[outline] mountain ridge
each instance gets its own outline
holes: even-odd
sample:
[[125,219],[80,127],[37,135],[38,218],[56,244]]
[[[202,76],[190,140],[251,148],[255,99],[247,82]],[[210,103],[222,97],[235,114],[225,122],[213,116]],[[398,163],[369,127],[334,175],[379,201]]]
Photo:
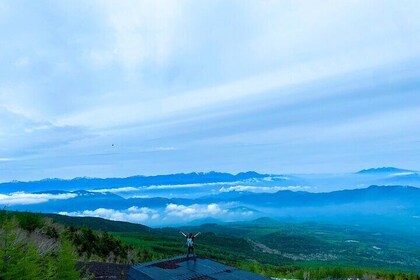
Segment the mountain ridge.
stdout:
[[394,167],[380,167],[378,168],[374,168],[364,169],[357,172],[355,173],[358,174],[377,174],[392,173],[411,172],[415,172],[414,170],[402,169]]
[[0,189],[8,189],[9,192],[18,191],[34,191],[59,189],[64,190],[79,190],[122,187],[127,186],[132,186],[136,187],[141,186],[145,186],[169,184],[185,184],[208,183],[212,183],[231,182],[245,180],[255,178],[263,178],[269,176],[268,174],[261,174],[253,171],[241,172],[234,174],[221,172],[211,171],[209,172],[202,172],[180,173],[161,175],[146,176],[140,175],[136,175],[127,177],[115,178],[117,177],[105,178],[78,177],[71,179],[48,178],[40,180],[30,181],[13,181],[0,183]]

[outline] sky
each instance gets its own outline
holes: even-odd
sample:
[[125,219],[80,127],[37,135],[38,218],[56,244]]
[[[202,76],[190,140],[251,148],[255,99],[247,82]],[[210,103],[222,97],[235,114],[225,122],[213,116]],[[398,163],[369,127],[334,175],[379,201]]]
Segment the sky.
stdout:
[[250,170],[266,173],[332,173],[351,172],[370,167],[389,166],[420,170],[420,1],[299,1],[295,0],[227,1],[207,0],[199,1],[93,1],[33,1],[7,0],[0,3],[0,181],[40,179],[50,177],[69,178],[85,176],[94,177],[121,177],[139,174],[145,175],[214,170],[234,173]]

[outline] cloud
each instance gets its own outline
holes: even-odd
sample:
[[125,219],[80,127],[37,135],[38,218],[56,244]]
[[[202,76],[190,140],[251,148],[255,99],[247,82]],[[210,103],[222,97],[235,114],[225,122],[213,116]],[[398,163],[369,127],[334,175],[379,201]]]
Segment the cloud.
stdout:
[[174,53],[180,45],[179,34],[180,23],[183,21],[183,11],[184,1],[130,1],[119,2],[106,0],[104,1],[96,1],[97,8],[101,10],[104,16],[105,23],[113,35],[114,40],[108,45],[90,51],[92,62],[101,66],[106,66],[111,63],[121,64],[126,70],[133,71],[138,67],[147,63],[151,63],[159,65],[164,64]]
[[152,196],[148,195],[135,195],[133,196],[128,197],[131,198],[138,198],[142,199],[147,198],[152,198]]
[[216,216],[220,216],[224,214],[228,213],[228,210],[224,209],[219,205],[215,203],[207,204],[209,205],[201,204],[194,204],[189,206],[173,204],[171,203],[166,206],[165,212],[168,217],[176,217],[184,219],[194,219],[207,217],[212,216],[212,217]]
[[[156,174],[216,169],[231,172],[254,170],[265,172],[300,172],[345,171],[359,169],[360,162],[370,165],[399,165],[415,167],[417,162],[419,109],[418,85],[420,50],[420,24],[417,1],[405,1],[403,5],[394,1],[167,1],[82,1],[42,1],[0,3],[0,31],[4,42],[0,46],[0,158],[19,158],[17,161],[0,161],[3,171],[0,180],[27,180],[47,177],[108,176],[127,176],[138,173],[140,165],[142,174]],[[118,143],[111,151],[111,143]]]
[[208,217],[213,217],[224,220],[228,220],[247,219],[255,214],[251,209],[240,207],[230,208],[236,204],[232,203],[228,203],[223,205],[212,203],[210,204],[197,204],[189,205],[169,204],[163,209],[153,209],[146,207],[133,206],[126,209],[120,210],[105,208],[99,208],[95,210],[89,210],[70,212],[59,212],[59,214],[64,215],[82,217],[98,217],[111,220],[158,225],[172,224]]
[[168,146],[166,147],[157,147],[150,150],[151,151],[153,152],[158,151],[173,151],[177,149],[174,147]]
[[162,220],[168,222],[166,221],[171,221],[171,223],[183,221],[190,221],[196,219],[206,218],[210,217],[219,219],[225,221],[235,221],[239,220],[248,219],[257,213],[252,209],[245,207],[239,206],[234,202],[220,204],[216,203],[206,204],[200,204],[184,205],[176,204],[172,203],[167,205],[164,211],[165,215]]
[[395,173],[388,175],[391,177],[396,176],[394,177],[402,176],[413,175],[417,173],[415,172],[398,172],[400,173]]
[[113,193],[120,193],[129,192],[138,191],[139,189],[140,188],[130,187],[120,187],[118,188],[111,188],[97,189],[89,190],[89,192],[93,192],[106,193],[106,192]]
[[[88,191],[92,192],[96,192],[103,193],[107,192],[114,193],[119,193],[132,192],[143,191],[164,190],[190,188],[202,188],[214,186],[227,185],[231,185],[239,183],[238,181],[234,182],[228,182],[206,183],[202,183],[182,184],[160,185],[143,186],[137,187],[129,187],[131,186],[124,187],[112,188],[94,189]],[[148,197],[148,195],[136,195],[131,198],[137,198]]]
[[0,205],[20,205],[37,204],[45,202],[52,200],[64,200],[74,198],[78,195],[77,194],[71,193],[54,194],[44,193],[40,194],[20,192],[17,192],[9,194],[0,194]]
[[311,188],[310,186],[255,186],[237,185],[239,186],[223,187],[218,190],[221,192],[244,192],[265,193],[274,193],[279,191],[288,190],[296,191],[299,190],[307,190]]
[[118,210],[103,208],[99,208],[95,210],[87,210],[76,212],[59,212],[59,214],[64,215],[82,217],[98,217],[111,220],[118,221],[125,221],[129,222],[138,223],[145,222],[151,219],[157,219],[160,217],[159,213],[155,210],[145,207],[140,208],[136,206],[133,206],[125,210]]
[[162,185],[155,185],[144,187],[144,189],[151,190],[173,189],[190,188],[199,188],[213,186],[228,185],[232,185],[240,183],[238,182],[240,181],[236,181],[234,182],[222,182],[206,183],[202,183],[182,184]]
[[[2,106],[0,106],[0,134],[3,138],[0,142],[0,154],[10,154],[15,156],[7,157],[0,157],[5,161],[5,159],[24,157],[40,153],[44,151],[65,145],[73,141],[82,139],[86,136],[81,128],[66,126],[57,126],[48,121],[38,121],[26,115],[17,108],[13,108]],[[1,100],[1,87],[0,89],[0,102]]]

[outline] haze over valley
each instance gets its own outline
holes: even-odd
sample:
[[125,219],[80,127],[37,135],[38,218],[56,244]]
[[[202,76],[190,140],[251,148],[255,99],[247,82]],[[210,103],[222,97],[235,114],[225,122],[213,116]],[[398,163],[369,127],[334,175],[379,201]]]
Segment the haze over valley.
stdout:
[[418,203],[420,196],[420,174],[416,171],[388,167],[367,169],[347,174],[292,174],[261,174],[254,172],[239,173],[235,175],[216,172],[179,174],[152,176],[135,176],[124,178],[76,178],[71,180],[49,179],[30,182],[13,182],[0,184],[0,204],[10,210],[30,211],[48,213],[59,213],[64,215],[100,217],[112,220],[139,223],[157,227],[190,223],[222,222],[243,221],[264,217],[270,217],[287,221],[307,221],[372,225],[386,225],[391,220],[409,230],[418,230],[420,213]]

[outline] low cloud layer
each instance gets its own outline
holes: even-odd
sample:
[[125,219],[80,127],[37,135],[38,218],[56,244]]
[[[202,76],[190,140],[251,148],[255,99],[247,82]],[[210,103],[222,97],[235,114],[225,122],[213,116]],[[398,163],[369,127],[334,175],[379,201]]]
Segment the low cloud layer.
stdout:
[[216,218],[222,220],[241,220],[250,218],[255,214],[252,209],[236,207],[234,208],[228,208],[236,205],[231,204],[219,204],[215,203],[207,204],[200,204],[184,205],[171,203],[164,208],[154,209],[146,207],[141,207],[133,206],[126,209],[120,210],[105,208],[99,208],[95,210],[89,210],[70,212],[60,212],[57,214],[80,217],[97,217],[117,221],[122,221],[152,225],[160,225],[182,223],[198,219],[211,218]]
[[296,191],[299,190],[307,190],[311,188],[312,187],[306,186],[253,186],[237,185],[239,186],[223,187],[218,190],[221,192],[244,192],[265,193],[274,193],[279,191],[288,190]]
[[148,220],[153,220],[159,218],[159,213],[155,210],[145,207],[140,208],[136,206],[133,206],[125,210],[118,210],[103,208],[99,208],[95,210],[87,210],[75,212],[59,212],[59,214],[64,215],[82,217],[97,217],[117,221],[125,221],[129,222],[138,223],[144,222]]
[[153,190],[172,189],[193,188],[198,188],[215,186],[224,185],[232,185],[240,183],[240,181],[236,181],[234,182],[222,182],[202,183],[198,183],[184,184],[180,184],[160,185],[154,185],[146,187],[144,187],[144,189],[149,190]]
[[42,194],[31,193],[19,192],[9,194],[0,194],[0,205],[10,206],[15,205],[20,205],[37,204],[46,202],[52,200],[64,200],[74,198],[78,195],[74,193],[51,194],[48,193]]
[[132,192],[140,190],[138,189],[140,188],[130,187],[120,187],[116,188],[109,188],[99,189],[89,190],[90,192],[103,193],[108,193],[106,192],[117,194],[115,193],[119,193]]
[[168,217],[177,217],[183,219],[195,219],[200,218],[220,216],[228,213],[228,210],[224,209],[219,205],[215,203],[207,204],[209,205],[203,204],[194,204],[189,206],[173,204],[171,203],[166,206],[165,212]]

